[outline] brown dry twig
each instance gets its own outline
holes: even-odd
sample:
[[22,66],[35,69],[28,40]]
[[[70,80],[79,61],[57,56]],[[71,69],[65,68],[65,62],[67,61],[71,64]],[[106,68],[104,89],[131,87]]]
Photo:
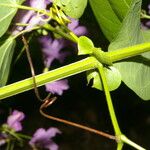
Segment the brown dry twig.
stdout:
[[56,117],[50,115],[45,113],[44,110],[46,108],[51,105],[55,102],[57,98],[55,97],[53,97],[53,98],[45,100],[42,105],[41,105],[39,110],[41,114],[42,115],[47,118],[52,120],[66,124],[72,126],[88,131],[96,134],[107,138],[113,140],[117,141],[116,137],[114,136],[101,131],[88,127],[74,122],[69,121]]

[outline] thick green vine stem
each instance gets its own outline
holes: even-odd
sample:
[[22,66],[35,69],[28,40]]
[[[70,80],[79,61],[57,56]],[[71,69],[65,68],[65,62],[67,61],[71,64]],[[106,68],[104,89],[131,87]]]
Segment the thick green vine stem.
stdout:
[[115,50],[114,51],[106,52],[103,51],[99,48],[93,48],[93,52],[92,52],[91,56],[94,56],[100,63],[108,65],[112,65],[114,62],[118,61],[131,57],[139,55],[142,53],[150,51],[150,43],[143,43],[141,44],[140,44],[124,48]]
[[[89,57],[85,59],[80,61],[54,70],[46,73],[35,76],[38,87],[39,86],[46,84],[46,83],[54,81],[65,78],[72,75],[77,74],[81,72],[95,68],[97,68],[97,61],[99,61],[101,64],[101,57],[97,55],[101,55],[101,53],[96,53],[95,52],[94,57]],[[105,52],[105,57],[107,60],[107,54],[108,56],[108,63],[106,59],[105,61],[106,64],[110,64],[110,62],[114,63],[113,62],[117,61],[140,54],[144,52],[150,51],[150,43],[144,43],[142,44],[141,44],[125,48],[110,52]],[[12,96],[17,94],[34,88],[33,83],[32,76],[31,78],[20,81],[10,85],[5,86],[0,88],[0,99],[4,99],[4,98]],[[98,58],[100,59],[97,60],[97,57]]]
[[[35,76],[36,83],[38,87],[50,82],[51,82],[68,77],[82,72],[96,68],[97,68],[97,60],[93,57],[89,57],[82,60],[76,62],[54,70]],[[27,79],[5,86],[0,88],[0,100],[6,98],[23,92],[34,88],[33,79],[32,77]]]
[[101,78],[103,84],[103,88],[105,93],[107,103],[110,114],[111,119],[114,129],[116,137],[117,136],[122,134],[118,124],[117,120],[113,106],[109,90],[107,82],[103,68],[103,65],[99,63],[98,68]]
[[120,49],[118,49],[114,51],[106,52],[109,57],[111,60],[111,62],[115,62],[118,61],[131,57],[139,55],[142,53],[150,51],[150,43],[141,43],[143,44],[139,44],[132,46]]
[[122,141],[127,144],[133,147],[138,150],[146,150],[146,149],[140,146],[129,139],[124,135],[122,134],[120,137],[121,141]]
[[128,139],[125,135],[123,135],[120,129],[116,116],[112,101],[110,93],[108,86],[108,85],[105,74],[103,69],[103,65],[100,63],[98,63],[98,68],[101,78],[102,81],[105,94],[107,103],[110,116],[114,129],[116,137],[118,143],[117,146],[117,150],[121,150],[123,146],[123,143],[125,143],[137,149],[138,150],[146,150],[137,144]]

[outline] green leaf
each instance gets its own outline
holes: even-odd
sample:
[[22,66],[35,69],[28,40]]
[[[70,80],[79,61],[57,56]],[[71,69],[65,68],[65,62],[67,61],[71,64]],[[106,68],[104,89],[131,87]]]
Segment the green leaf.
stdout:
[[104,34],[109,41],[112,41],[116,36],[120,29],[122,22],[128,11],[130,7],[131,3],[132,0],[90,0],[90,4],[97,20]]
[[[9,7],[5,6],[0,6],[0,33],[0,37],[6,32],[10,24],[18,9],[16,8]],[[22,0],[1,0],[0,3],[0,5],[3,4],[10,4],[14,5],[16,4],[20,4],[24,1]]]
[[[112,91],[116,89],[120,86],[121,82],[121,76],[120,72],[114,67],[112,66],[108,68],[104,68],[104,73],[105,73],[108,85],[110,91]],[[103,87],[101,79],[99,74],[96,70],[92,70],[87,72],[87,76],[88,84],[91,80],[92,79],[93,79],[93,83],[92,87],[97,89],[99,90],[103,90]]]
[[129,10],[130,6],[130,3],[133,1],[131,0],[108,0],[113,10],[118,17],[120,21],[121,20],[122,21],[126,15],[128,10]]
[[11,37],[9,37],[0,47],[0,59],[1,57],[0,62],[0,86],[4,86],[6,84],[8,77],[11,63],[14,50],[15,44],[15,40]]
[[78,38],[78,55],[80,55],[91,54],[92,52],[93,47],[94,49],[94,44],[93,43],[90,39],[85,36],[82,36]]
[[140,20],[141,4],[141,0],[134,0],[134,2],[123,22],[121,29],[118,34],[116,38],[113,40],[109,46],[109,50],[112,50],[126,47],[137,44],[138,43],[143,43],[143,39],[140,29]]
[[[150,57],[148,57],[150,53],[146,53],[139,56],[132,58],[129,59],[125,61],[115,63],[114,66],[120,71],[122,78],[123,82],[131,89],[140,97],[145,100],[149,100],[150,98],[150,79],[149,81],[150,73],[150,59],[147,59]],[[140,43],[142,43],[144,42],[144,38],[141,32],[140,27],[140,18],[141,6],[142,0],[134,0],[130,9],[128,13],[123,22],[122,27],[118,35],[115,39],[110,45],[109,47],[109,51],[110,51],[126,47]]]
[[150,42],[150,29],[148,30],[142,30],[142,34],[144,38],[144,42]]
[[77,19],[81,17],[87,5],[87,0],[54,0],[54,3],[58,6],[69,16],[73,18],[76,18]]

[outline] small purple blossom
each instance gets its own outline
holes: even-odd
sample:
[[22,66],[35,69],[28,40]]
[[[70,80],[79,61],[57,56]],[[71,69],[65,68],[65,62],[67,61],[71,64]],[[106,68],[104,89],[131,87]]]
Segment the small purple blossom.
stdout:
[[84,26],[79,26],[79,20],[78,20],[71,18],[70,21],[71,19],[71,23],[68,24],[68,28],[75,34],[78,36],[86,35],[87,33],[87,28]]
[[[44,21],[42,20],[43,18],[43,16],[39,15],[35,12],[31,10],[30,11],[26,10],[19,10],[19,11],[16,16],[15,21],[17,23],[28,24],[30,24],[25,27],[21,26],[14,27],[12,33],[14,35],[15,35],[24,29],[32,29],[34,26],[44,24]],[[26,0],[24,4],[25,5],[35,8],[40,9],[44,9],[42,10],[46,9],[47,5],[51,3],[51,0]]]
[[[43,54],[44,62],[46,68],[50,68],[54,60],[58,60],[61,63],[63,63],[65,59],[70,53],[71,52],[62,52],[61,50],[68,45],[72,45],[74,48],[74,44],[71,43],[71,44],[64,39],[63,38],[57,39],[52,39],[51,37],[45,36],[44,38],[44,36],[38,40],[40,42],[42,46],[42,50]],[[42,19],[46,16],[42,16],[31,10],[30,11],[24,10],[20,10],[17,15],[15,21],[15,22],[25,24],[29,24],[25,27],[21,26],[14,27],[12,33],[14,35],[15,35],[24,29],[26,30],[30,30],[31,29],[35,26],[37,25],[41,25],[45,23]],[[46,90],[54,94],[62,95],[63,91],[63,90],[67,90],[69,87],[67,80],[60,80],[62,81],[58,81],[46,85]],[[41,9],[46,10],[47,6],[53,2],[52,0],[26,0],[24,4],[25,5],[39,9]],[[79,21],[71,18],[71,23],[68,24],[68,28],[78,36],[84,35],[87,33],[87,29],[83,26],[79,26]]]
[[[65,59],[70,53],[70,52],[65,51],[65,52],[60,51],[65,47],[70,46],[70,45],[74,47],[75,46],[71,43],[62,38],[58,39],[53,39],[49,36],[44,36],[40,38],[39,41],[40,42],[42,46],[42,50],[44,61],[45,66],[46,68],[50,68],[54,60],[58,60],[61,63],[63,63]],[[46,84],[46,91],[50,92],[54,94],[62,95],[63,91],[69,89],[68,81],[66,80],[59,80],[61,81],[56,81],[52,83]],[[79,21],[74,19],[71,19],[71,23],[68,24],[68,28],[78,36],[84,35],[87,34],[87,29],[83,26],[79,26]]]
[[64,79],[65,80],[61,80],[55,81],[51,83],[46,84],[46,91],[48,91],[49,93],[49,91],[53,94],[55,94],[62,95],[64,90],[68,90],[69,89],[68,80]]
[[23,112],[16,110],[15,109],[9,117],[8,115],[7,122],[8,126],[16,131],[21,131],[22,129],[21,121],[25,118],[25,116]]
[[56,136],[56,134],[60,134],[61,133],[60,130],[59,130],[56,128],[49,128],[48,130],[42,129],[44,128],[39,128],[34,134],[32,138],[29,142],[30,145],[34,148],[38,148],[52,150],[58,150],[58,145],[54,142],[52,138]]
[[54,60],[58,60],[61,63],[65,62],[64,61],[64,60],[69,53],[67,52],[63,53],[65,52],[61,52],[61,49],[64,48],[65,44],[65,40],[61,38],[62,39],[54,39],[54,40],[49,36],[44,36],[40,38],[39,41],[40,42],[42,46],[42,50],[44,59],[44,63],[47,68],[49,68]]

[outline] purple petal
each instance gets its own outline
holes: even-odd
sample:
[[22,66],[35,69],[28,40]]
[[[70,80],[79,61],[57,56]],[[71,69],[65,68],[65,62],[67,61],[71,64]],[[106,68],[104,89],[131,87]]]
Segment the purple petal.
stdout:
[[47,148],[49,150],[58,150],[58,148],[59,148],[57,144],[53,142],[49,143],[51,144],[45,146],[45,148]]
[[58,147],[53,141],[51,138],[53,138],[56,134],[60,133],[58,134],[62,133],[56,128],[50,128],[46,131],[45,129],[41,128],[37,130],[34,134],[32,138],[29,142],[29,144],[37,148],[46,148],[50,150],[57,150],[58,148]]
[[73,32],[78,36],[85,35],[87,34],[87,30],[84,26],[80,26],[76,28],[75,28]]
[[25,118],[25,117],[24,113],[20,111],[14,110],[11,115],[7,118],[7,122],[8,126],[12,128],[16,131],[21,131],[22,129],[21,121]]
[[48,3],[48,1],[44,0],[30,0],[29,2],[31,7],[37,8],[40,9],[45,9],[47,5],[48,4],[51,2]]
[[146,26],[150,27],[150,21],[148,21],[147,23],[146,21]]
[[[44,22],[40,19],[44,17],[40,16],[38,16],[36,12],[35,14],[35,12],[31,10],[29,11],[23,10],[19,10],[19,11],[16,16],[15,21],[16,23],[29,24],[27,27],[19,26],[13,28],[12,30],[12,34],[15,35],[24,29],[30,29],[35,26],[38,25],[40,25],[44,23]],[[51,1],[49,0],[29,0],[24,3],[24,5],[25,5],[39,9],[46,9],[47,5],[51,3]]]
[[84,35],[87,34],[87,30],[86,27],[82,26],[79,26],[79,20],[73,19],[71,17],[70,21],[71,19],[71,23],[68,24],[68,28],[78,36]]
[[64,79],[64,80],[55,81],[51,83],[46,84],[46,91],[51,93],[54,94],[62,95],[64,90],[65,90],[69,89],[68,80]]
[[71,19],[71,23],[68,24],[68,28],[72,31],[79,25],[79,21],[75,19],[71,18],[70,21]]
[[53,39],[49,36],[43,36],[45,37],[41,37],[39,40],[39,42],[40,42],[42,46],[42,50],[44,59],[44,63],[47,68],[49,68],[54,60],[56,59],[57,60],[61,63],[63,63],[64,60],[69,53],[67,52],[62,52],[64,53],[59,52],[61,51],[61,49],[65,47],[66,43],[64,39],[59,39],[51,40]]

